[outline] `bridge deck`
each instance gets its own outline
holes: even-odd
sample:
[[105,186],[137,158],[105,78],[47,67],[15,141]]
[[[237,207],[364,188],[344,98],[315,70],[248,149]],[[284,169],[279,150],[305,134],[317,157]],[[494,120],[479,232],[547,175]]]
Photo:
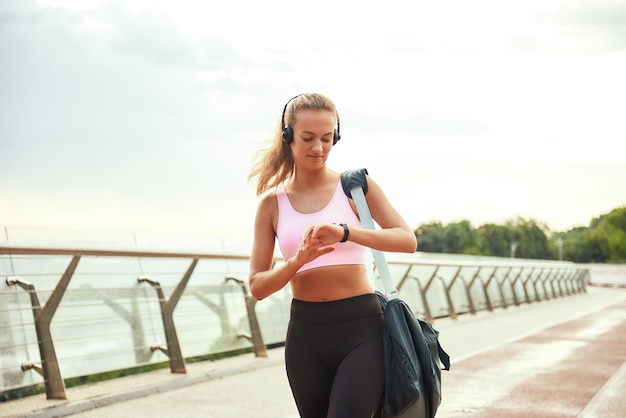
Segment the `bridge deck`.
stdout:
[[[587,293],[480,314],[476,316],[465,315],[456,320],[440,319],[433,324],[440,332],[440,341],[452,358],[452,370],[443,373],[443,401],[437,416],[443,418],[466,417],[626,417],[626,303],[626,289],[589,287]],[[250,354],[212,362],[188,364],[188,375],[173,375],[167,369],[66,390],[68,401],[46,400],[43,394],[0,404],[0,417],[51,417],[72,415],[79,417],[224,417],[255,417],[290,418],[298,416],[285,376],[282,349],[269,350],[269,358],[259,359]]]

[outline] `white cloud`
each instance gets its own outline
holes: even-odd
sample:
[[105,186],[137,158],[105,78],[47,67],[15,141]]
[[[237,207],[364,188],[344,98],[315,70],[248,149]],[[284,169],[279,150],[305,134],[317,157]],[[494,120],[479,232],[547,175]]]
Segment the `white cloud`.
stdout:
[[625,4],[613,1],[524,1],[362,2],[357,4],[325,0],[311,5],[282,1],[258,2],[132,1],[6,0],[0,6],[0,91],[0,197],[0,224],[94,228],[134,228],[143,230],[171,225],[172,231],[219,234],[237,224],[241,237],[250,233],[256,199],[246,177],[251,158],[262,140],[271,135],[286,100],[301,91],[320,91],[335,99],[341,114],[343,139],[330,158],[335,169],[366,166],[413,225],[432,220],[450,221],[467,218],[475,223],[496,222],[519,215],[539,219],[557,230],[588,223],[591,218],[626,203],[619,181],[626,173],[626,126],[621,111],[626,88],[622,75],[626,70]]

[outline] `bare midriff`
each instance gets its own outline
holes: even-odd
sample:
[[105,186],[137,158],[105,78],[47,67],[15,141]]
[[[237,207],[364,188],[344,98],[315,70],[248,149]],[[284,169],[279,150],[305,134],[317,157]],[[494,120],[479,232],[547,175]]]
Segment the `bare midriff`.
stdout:
[[335,265],[316,268],[297,273],[291,281],[292,294],[295,299],[311,302],[318,302],[339,300],[370,293],[374,291],[366,270],[365,266],[361,265]]

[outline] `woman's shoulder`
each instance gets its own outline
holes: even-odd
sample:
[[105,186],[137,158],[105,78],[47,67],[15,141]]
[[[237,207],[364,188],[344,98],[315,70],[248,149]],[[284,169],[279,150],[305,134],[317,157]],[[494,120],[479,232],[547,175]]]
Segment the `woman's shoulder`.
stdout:
[[259,207],[270,208],[277,207],[278,203],[278,196],[285,193],[284,188],[273,188],[263,193],[259,198]]
[[276,224],[278,209],[277,190],[273,189],[273,190],[264,192],[263,194],[259,196],[259,200],[256,213],[256,222],[269,222],[269,226],[270,224],[275,231],[276,227]]
[[278,188],[273,188],[264,192],[259,196],[259,200],[262,202],[267,200],[276,199],[277,196],[280,192]]

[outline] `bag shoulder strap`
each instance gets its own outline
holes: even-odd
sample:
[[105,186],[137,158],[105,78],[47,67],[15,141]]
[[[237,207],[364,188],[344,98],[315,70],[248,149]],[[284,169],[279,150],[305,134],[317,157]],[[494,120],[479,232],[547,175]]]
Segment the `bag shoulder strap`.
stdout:
[[340,174],[342,185],[344,192],[348,197],[352,199],[351,190],[355,187],[359,187],[363,188],[363,193],[367,195],[368,187],[366,175],[369,173],[366,168],[362,168],[358,169],[349,170],[345,171]]
[[[356,206],[359,217],[363,226],[368,229],[374,230],[375,226],[365,197],[367,190],[367,181],[366,174],[369,174],[365,168],[350,170],[341,173],[342,186],[346,195],[353,200]],[[386,297],[389,300],[398,298],[398,292],[394,284],[383,252],[375,249],[371,249],[372,254],[384,288]]]
[[[367,180],[366,176],[368,173],[364,167],[360,169],[350,170],[341,173],[342,186],[346,195],[354,201],[361,221],[364,227],[371,229],[376,229],[365,197],[367,190]],[[399,298],[398,291],[395,287],[383,252],[373,249],[371,249],[385,292],[385,296],[376,291],[384,310],[389,300],[395,299]],[[450,370],[450,357],[443,349],[440,344],[438,338],[438,333],[429,322],[416,318],[422,329],[423,336],[427,336],[430,344],[436,343],[436,348],[439,361],[444,365],[443,370]]]

